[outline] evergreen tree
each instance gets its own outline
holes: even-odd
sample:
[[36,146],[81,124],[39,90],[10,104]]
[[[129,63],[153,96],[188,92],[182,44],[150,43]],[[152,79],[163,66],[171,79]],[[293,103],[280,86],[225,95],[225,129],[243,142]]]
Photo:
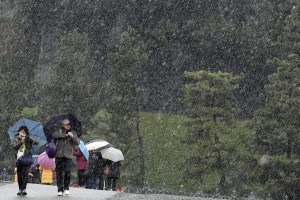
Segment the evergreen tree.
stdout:
[[299,169],[300,147],[299,149],[300,138],[299,134],[300,128],[300,65],[299,67],[300,59],[299,55],[294,54],[290,54],[286,60],[275,59],[271,62],[277,67],[277,72],[269,76],[270,83],[265,87],[266,93],[266,107],[257,111],[255,115],[255,128],[257,135],[257,150],[259,162],[260,163],[258,181],[262,183],[265,191],[266,192],[282,198],[285,193],[289,196],[289,199],[300,199],[299,186],[300,180],[299,173]]
[[[131,180],[136,181],[137,184],[142,185],[144,182],[145,171],[144,173],[144,164],[143,145],[141,135],[139,128],[139,113],[140,99],[139,94],[142,89],[141,84],[140,75],[142,67],[146,62],[148,57],[146,52],[146,48],[140,37],[135,29],[129,27],[127,31],[123,33],[116,53],[109,53],[107,62],[108,66],[108,72],[110,80],[108,88],[108,94],[111,98],[107,105],[107,110],[111,115],[111,120],[110,124],[112,132],[116,134],[118,141],[117,146],[122,149],[125,153],[129,151],[129,149],[136,148],[138,149],[139,155],[131,155],[129,152],[130,157],[126,159],[132,167],[139,165],[140,167],[140,175],[138,176],[133,175]],[[132,140],[137,142],[137,146],[131,142]],[[139,181],[134,179],[139,178]],[[132,172],[136,170],[131,169]],[[136,159],[137,156],[139,160]]]
[[116,144],[120,141],[119,140],[116,134],[111,130],[113,128],[110,126],[111,118],[111,114],[105,109],[100,109],[91,119],[92,128],[90,130],[90,134],[89,134],[92,140],[101,138],[102,139],[106,140],[112,144]]
[[276,39],[276,40],[273,44],[274,49],[277,53],[277,57],[279,57],[282,59],[286,57],[287,55],[292,54],[296,54],[300,55],[300,35],[299,31],[300,27],[300,2],[298,1],[293,0],[288,2],[290,3],[286,5],[286,9],[289,14],[284,19],[281,32]]
[[[0,101],[0,107],[1,111],[0,116],[0,127],[3,131],[0,142],[0,156],[5,155],[12,158],[13,151],[11,151],[10,142],[8,134],[4,132],[18,120],[19,114],[21,112],[22,108],[32,104],[34,91],[34,82],[33,84],[35,56],[33,49],[34,49],[33,45],[29,47],[28,44],[28,38],[26,33],[26,29],[21,22],[20,18],[16,14],[18,10],[11,1],[1,1],[0,18],[0,47],[1,45],[0,54],[0,86],[1,90]],[[6,8],[6,10],[1,8]]]
[[230,157],[229,148],[220,138],[221,135],[227,133],[230,127],[233,122],[236,111],[233,104],[234,98],[234,91],[238,88],[239,76],[233,76],[232,74],[223,72],[213,72],[201,70],[196,72],[185,72],[185,77],[190,79],[190,83],[185,84],[184,91],[185,93],[184,98],[187,108],[187,114],[189,119],[186,125],[190,133],[185,137],[184,142],[190,144],[191,153],[186,159],[186,164],[188,167],[186,170],[186,176],[193,181],[196,185],[200,183],[204,174],[217,174],[219,177],[219,186],[222,192],[226,192],[226,174],[229,169]]
[[43,101],[42,110],[46,113],[48,119],[53,116],[61,114],[72,113],[85,123],[87,123],[92,116],[97,110],[96,106],[95,83],[95,73],[93,73],[93,61],[89,49],[89,42],[86,36],[77,30],[74,30],[61,38],[59,46],[55,55],[55,60],[53,65],[49,66],[51,73],[49,82],[42,93]]

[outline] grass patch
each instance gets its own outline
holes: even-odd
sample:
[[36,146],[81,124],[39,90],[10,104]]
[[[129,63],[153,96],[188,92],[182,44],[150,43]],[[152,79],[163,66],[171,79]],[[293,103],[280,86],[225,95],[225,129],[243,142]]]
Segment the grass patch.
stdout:
[[186,118],[183,116],[165,114],[157,113],[141,113],[141,132],[143,137],[145,152],[145,161],[146,175],[145,179],[149,182],[150,186],[157,188],[162,188],[165,183],[170,190],[175,190],[179,188],[179,185],[183,184],[181,179],[182,173],[179,166],[181,166],[184,160],[188,147],[180,142],[180,139],[186,134],[186,130],[184,126],[184,122]]

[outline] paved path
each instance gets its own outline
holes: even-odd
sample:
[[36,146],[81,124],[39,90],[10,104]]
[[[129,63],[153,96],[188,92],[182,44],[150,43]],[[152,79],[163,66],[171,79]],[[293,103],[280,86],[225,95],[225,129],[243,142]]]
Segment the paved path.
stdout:
[[18,188],[17,183],[6,183],[0,182],[0,200],[16,200],[25,199],[29,200],[33,199],[40,200],[58,199],[63,200],[107,200],[217,200],[219,199],[209,198],[192,197],[184,196],[165,195],[157,194],[146,194],[148,195],[141,194],[119,193],[112,191],[95,190],[82,188],[70,188],[70,195],[61,197],[62,196],[57,196],[57,187],[52,185],[32,184],[28,183],[27,187],[27,191],[28,195],[26,196],[17,196]]
[[29,199],[43,200],[54,199],[61,199],[66,200],[64,199],[81,200],[91,200],[95,199],[100,200],[104,200],[114,196],[117,193],[113,191],[93,190],[82,188],[70,188],[70,196],[65,196],[61,197],[57,196],[57,187],[52,185],[32,184],[28,183],[26,191],[27,191],[28,195],[26,196],[18,196],[17,194],[18,190],[18,186],[17,183],[10,183],[0,186],[0,200],[10,200],[17,199],[19,200],[24,198]]

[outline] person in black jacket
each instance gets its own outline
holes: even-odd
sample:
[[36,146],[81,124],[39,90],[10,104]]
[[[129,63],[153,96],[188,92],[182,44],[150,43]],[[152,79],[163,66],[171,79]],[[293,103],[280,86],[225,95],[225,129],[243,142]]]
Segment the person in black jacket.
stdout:
[[98,188],[99,190],[103,190],[104,186],[104,176],[103,172],[105,168],[111,164],[111,161],[104,158],[103,158],[101,153],[99,152],[95,153],[97,154],[99,160],[98,171],[99,172],[98,177]]
[[107,177],[107,190],[111,190],[116,191],[116,183],[118,178],[119,180],[120,176],[120,169],[119,169],[121,165],[121,161],[117,161],[119,162],[112,162],[109,168],[109,173]]
[[96,151],[90,151],[90,155],[89,157],[87,170],[84,172],[85,178],[85,188],[88,189],[96,189],[96,181],[99,171],[98,173],[99,165],[99,161],[98,157],[95,152]]

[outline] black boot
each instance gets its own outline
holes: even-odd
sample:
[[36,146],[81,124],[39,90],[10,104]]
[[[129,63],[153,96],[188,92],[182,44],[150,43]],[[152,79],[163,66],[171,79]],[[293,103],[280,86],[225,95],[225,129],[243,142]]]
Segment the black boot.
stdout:
[[22,195],[22,191],[20,189],[19,192],[18,191],[17,195]]

